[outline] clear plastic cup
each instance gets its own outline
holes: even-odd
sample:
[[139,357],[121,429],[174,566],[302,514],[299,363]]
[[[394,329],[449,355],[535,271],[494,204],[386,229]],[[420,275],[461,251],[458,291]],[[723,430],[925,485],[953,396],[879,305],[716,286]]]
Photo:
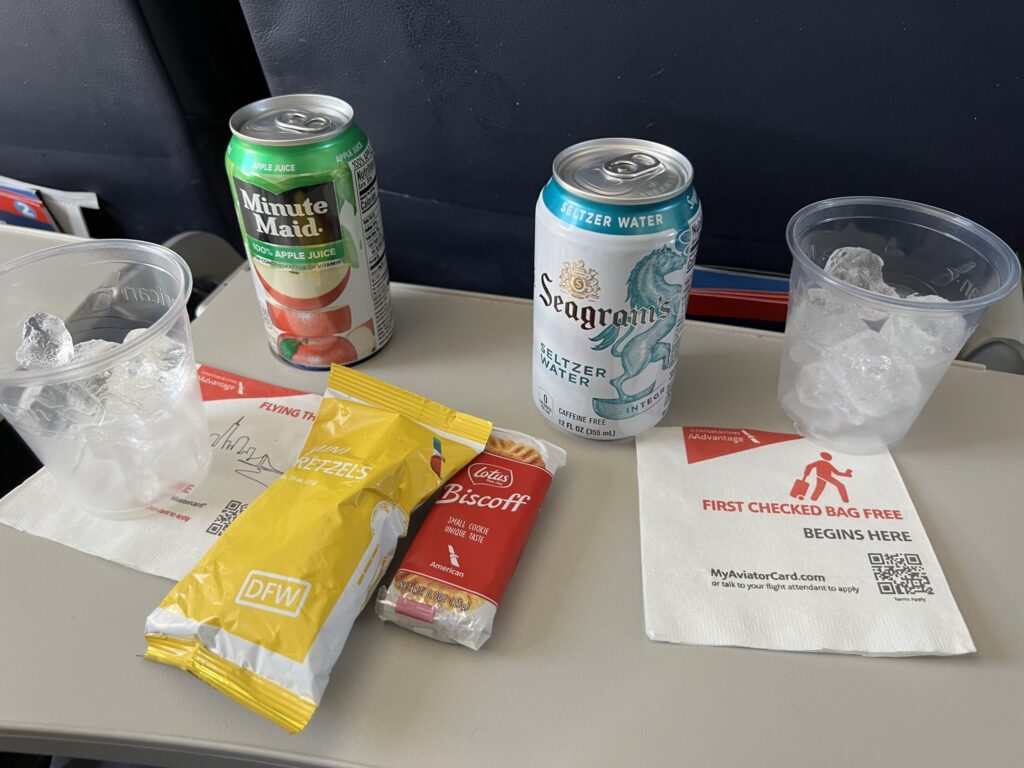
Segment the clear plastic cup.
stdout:
[[[203,477],[210,457],[209,432],[199,390],[186,307],[193,278],[181,257],[161,246],[130,240],[97,240],[51,248],[0,264],[0,410],[77,504],[102,517],[124,519],[148,514],[146,506]],[[64,319],[75,345],[75,359],[65,366],[23,369],[16,360],[25,319],[40,311]]]
[[[992,232],[951,212],[903,200],[869,197],[845,197],[817,202],[797,212],[787,226],[787,240],[794,258],[778,394],[781,405],[800,433],[837,450],[859,453],[879,452],[905,436],[950,364],[978,324],[987,307],[1013,290],[1020,280],[1021,266],[1014,252]],[[893,298],[854,286],[825,273],[823,267],[834,250],[843,247],[864,247],[884,258],[883,280],[897,291]]]

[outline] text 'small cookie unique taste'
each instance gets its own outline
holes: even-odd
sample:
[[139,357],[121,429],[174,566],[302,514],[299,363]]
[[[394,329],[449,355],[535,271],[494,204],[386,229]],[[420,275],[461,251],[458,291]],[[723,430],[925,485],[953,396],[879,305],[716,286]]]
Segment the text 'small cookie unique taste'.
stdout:
[[497,608],[514,571],[554,475],[565,462],[565,451],[549,443],[517,432],[495,428],[484,450],[443,488],[389,587],[380,589],[377,602],[378,616],[432,638],[478,650],[491,635]]

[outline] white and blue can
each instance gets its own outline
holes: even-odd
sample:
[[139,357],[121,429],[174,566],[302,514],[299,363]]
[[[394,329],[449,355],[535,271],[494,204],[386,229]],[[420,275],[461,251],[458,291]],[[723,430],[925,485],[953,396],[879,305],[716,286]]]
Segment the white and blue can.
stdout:
[[631,437],[656,425],[664,417],[670,402],[683,324],[703,214],[693,183],[693,166],[682,154],[666,146],[645,140],[613,138],[588,141],[567,148],[553,160],[553,178],[544,186],[536,207],[533,349],[533,392],[536,406],[555,425],[569,434],[606,441]]

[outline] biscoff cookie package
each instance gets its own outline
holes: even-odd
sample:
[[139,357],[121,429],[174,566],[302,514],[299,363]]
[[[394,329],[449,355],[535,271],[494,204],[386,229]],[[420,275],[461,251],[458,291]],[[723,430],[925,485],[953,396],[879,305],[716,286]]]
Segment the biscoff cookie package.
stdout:
[[427,637],[479,650],[491,635],[497,608],[515,569],[554,476],[565,463],[565,451],[545,441],[515,431],[494,428],[484,450],[447,483],[435,501],[390,585],[379,590],[375,610],[382,620],[395,623]]

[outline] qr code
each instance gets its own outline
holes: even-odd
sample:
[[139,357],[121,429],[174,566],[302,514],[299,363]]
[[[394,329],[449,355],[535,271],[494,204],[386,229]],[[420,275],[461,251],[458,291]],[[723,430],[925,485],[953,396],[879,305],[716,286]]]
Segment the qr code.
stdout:
[[239,514],[247,508],[248,504],[235,500],[231,500],[223,509],[212,522],[206,530],[206,532],[218,536],[222,534]]
[[896,595],[935,594],[926,573],[920,555],[908,553],[869,553],[868,558],[880,593],[884,595]]

